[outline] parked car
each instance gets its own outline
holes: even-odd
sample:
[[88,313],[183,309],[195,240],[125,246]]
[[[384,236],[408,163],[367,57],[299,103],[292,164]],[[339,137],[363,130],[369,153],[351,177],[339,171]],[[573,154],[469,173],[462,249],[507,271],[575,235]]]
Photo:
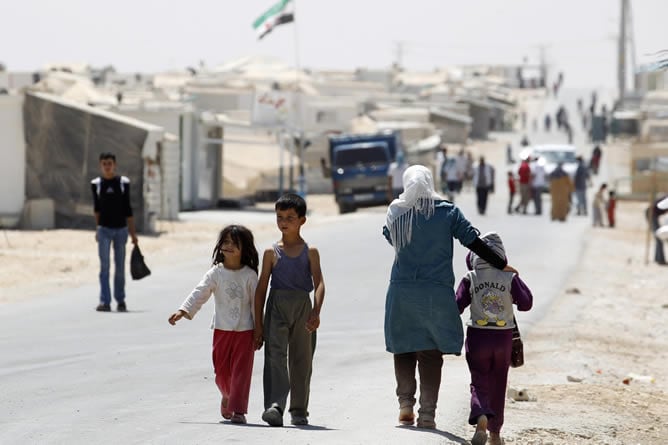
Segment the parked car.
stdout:
[[[535,161],[543,164],[549,183],[549,177],[556,167],[559,162],[563,163],[563,168],[569,176],[573,179],[577,168],[576,149],[574,146],[565,144],[545,144],[543,145],[536,145],[528,147],[521,151],[519,155],[520,159],[525,159],[530,158]],[[515,174],[517,174],[517,170],[520,166],[515,167]],[[544,191],[547,192],[549,189],[549,185]]]

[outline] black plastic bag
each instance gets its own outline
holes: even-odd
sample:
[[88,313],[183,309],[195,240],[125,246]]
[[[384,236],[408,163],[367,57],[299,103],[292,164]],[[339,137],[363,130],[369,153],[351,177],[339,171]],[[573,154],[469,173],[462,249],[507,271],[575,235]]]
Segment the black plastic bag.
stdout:
[[523,343],[520,334],[518,326],[516,320],[514,320],[514,327],[512,331],[512,338],[511,361],[511,367],[516,368],[521,366],[524,364]]
[[150,270],[144,262],[144,258],[137,244],[135,244],[131,253],[130,268],[132,279],[137,280],[141,279],[151,274]]

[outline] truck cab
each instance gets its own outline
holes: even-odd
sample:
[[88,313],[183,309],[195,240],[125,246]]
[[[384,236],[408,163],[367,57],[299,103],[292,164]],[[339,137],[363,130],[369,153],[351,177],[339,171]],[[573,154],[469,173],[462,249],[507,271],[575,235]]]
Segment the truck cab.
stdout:
[[390,163],[394,161],[396,154],[400,149],[398,134],[394,132],[385,132],[376,134],[362,135],[351,135],[333,136],[329,138],[330,166],[326,166],[333,181],[333,188],[340,213],[352,212],[361,207],[365,207],[388,204],[388,185],[387,174]]

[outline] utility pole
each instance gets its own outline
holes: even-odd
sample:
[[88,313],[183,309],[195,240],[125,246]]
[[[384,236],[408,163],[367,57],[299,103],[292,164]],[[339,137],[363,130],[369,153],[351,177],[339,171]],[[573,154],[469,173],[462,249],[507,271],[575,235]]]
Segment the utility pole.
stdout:
[[621,9],[620,14],[620,31],[618,39],[618,91],[619,101],[622,103],[626,92],[626,36],[627,14],[628,0],[620,0]]
[[545,88],[548,88],[547,75],[547,69],[546,50],[548,45],[542,44],[537,45],[539,52],[539,58],[541,77]]
[[632,7],[630,1],[629,1],[627,5],[627,24],[628,28],[627,30],[628,40],[627,38],[631,57],[631,64],[633,79],[633,84],[634,91],[638,89],[636,72],[637,73],[636,57],[635,44],[634,36],[635,32],[633,21]]

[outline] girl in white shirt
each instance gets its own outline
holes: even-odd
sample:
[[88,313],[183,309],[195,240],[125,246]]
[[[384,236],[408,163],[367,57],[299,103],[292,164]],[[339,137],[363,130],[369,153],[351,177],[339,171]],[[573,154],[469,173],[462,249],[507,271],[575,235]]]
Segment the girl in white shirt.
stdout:
[[215,381],[222,395],[221,406],[221,415],[233,423],[246,423],[246,419],[255,347],[253,335],[254,329],[254,296],[258,280],[258,255],[251,231],[242,225],[229,225],[221,231],[212,255],[213,265],[177,311],[169,317],[169,323],[173,325],[183,317],[191,320],[207,300],[214,294],[215,306],[211,328],[214,329],[212,358],[216,377]]

